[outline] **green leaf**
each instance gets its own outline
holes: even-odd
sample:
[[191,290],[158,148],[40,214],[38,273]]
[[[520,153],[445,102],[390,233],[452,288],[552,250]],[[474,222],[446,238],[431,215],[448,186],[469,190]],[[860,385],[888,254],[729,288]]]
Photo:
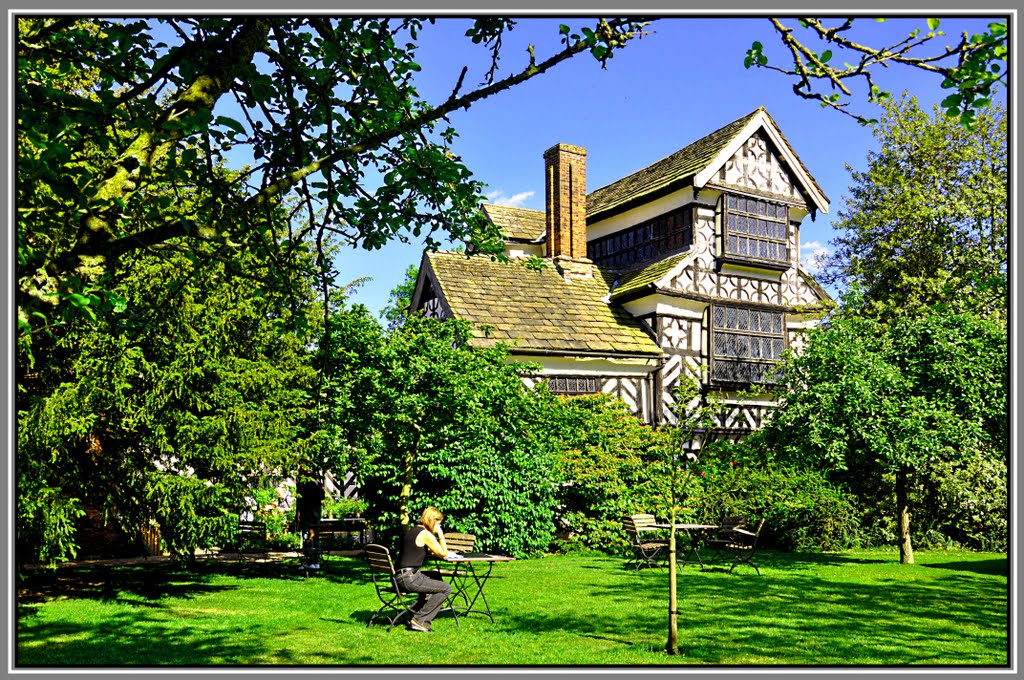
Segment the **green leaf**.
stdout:
[[929,29],[933,31],[937,29],[940,24],[940,20],[937,18],[927,18],[927,22]]
[[559,33],[563,35],[568,35],[570,32],[570,27],[564,24],[560,24],[559,27]]
[[218,116],[216,119],[216,124],[228,127],[238,134],[245,134],[245,128],[241,123],[229,117],[223,116]]
[[828,63],[833,55],[832,50],[825,50],[820,56],[820,61],[823,63]]
[[114,312],[121,313],[127,309],[127,300],[114,292],[108,292],[108,299],[111,303]]
[[952,94],[943,99],[940,105],[945,108],[953,107],[957,106],[962,103],[963,99],[961,94],[957,93],[958,94]]

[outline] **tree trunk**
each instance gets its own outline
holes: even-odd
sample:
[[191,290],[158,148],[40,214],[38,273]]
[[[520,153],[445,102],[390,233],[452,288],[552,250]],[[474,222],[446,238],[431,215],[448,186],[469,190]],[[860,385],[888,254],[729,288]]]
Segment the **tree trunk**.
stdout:
[[403,485],[399,497],[399,517],[402,535],[408,532],[412,525],[409,509],[413,479],[414,464],[417,457],[420,435],[419,425],[414,423],[415,435],[413,445],[406,451],[403,462]]
[[900,564],[913,564],[914,560],[911,540],[909,506],[909,485],[910,471],[908,467],[903,467],[897,472],[896,479],[897,513],[898,525],[898,535],[900,558]]
[[669,630],[666,651],[669,655],[676,655],[678,651],[678,621],[677,596],[676,549],[675,514],[671,517],[672,526],[670,530],[669,547],[669,592],[670,596],[669,605]]

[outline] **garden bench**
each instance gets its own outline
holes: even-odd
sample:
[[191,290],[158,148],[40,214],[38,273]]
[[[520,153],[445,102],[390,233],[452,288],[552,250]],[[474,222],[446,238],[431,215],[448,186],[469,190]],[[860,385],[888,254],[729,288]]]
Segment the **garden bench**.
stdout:
[[[348,518],[338,519],[331,518],[322,520],[314,529],[323,556],[327,556],[331,550],[338,550],[348,547],[353,548],[364,545],[367,541],[367,536],[369,529],[367,521],[362,518]],[[352,535],[357,533],[358,539]]]

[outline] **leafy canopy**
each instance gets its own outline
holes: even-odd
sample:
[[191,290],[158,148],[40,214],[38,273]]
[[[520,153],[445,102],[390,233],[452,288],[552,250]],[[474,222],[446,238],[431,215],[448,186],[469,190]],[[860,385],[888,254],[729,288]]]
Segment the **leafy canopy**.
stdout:
[[[1007,50],[1007,19],[989,22],[987,31],[973,35],[963,32],[958,42],[951,46],[938,47],[934,42],[945,36],[940,18],[926,18],[922,24],[891,44],[879,44],[869,30],[854,31],[855,18],[828,19],[804,17],[796,20],[799,29],[787,24],[784,19],[770,18],[771,25],[789,54],[781,61],[770,60],[761,41],[754,41],[743,60],[746,68],[765,68],[790,77],[795,94],[852,117],[863,125],[874,125],[878,120],[853,112],[851,105],[856,103],[855,84],[860,83],[869,102],[883,103],[891,98],[891,93],[878,86],[874,80],[882,70],[894,66],[917,70],[937,77],[941,89],[953,91],[941,102],[946,114],[967,129],[973,128],[978,115],[994,102],[997,86],[1008,87]],[[859,20],[858,29],[863,29],[865,20]],[[874,22],[886,22],[883,17]]]
[[911,97],[883,103],[884,115],[873,131],[879,149],[868,154],[866,171],[852,171],[850,193],[836,223],[835,251],[827,263],[823,280],[848,285],[860,284],[874,314],[896,316],[928,304],[943,304],[1004,318],[1006,309],[1008,170],[1006,112],[1000,105],[980,114],[970,131],[937,111],[930,117]]

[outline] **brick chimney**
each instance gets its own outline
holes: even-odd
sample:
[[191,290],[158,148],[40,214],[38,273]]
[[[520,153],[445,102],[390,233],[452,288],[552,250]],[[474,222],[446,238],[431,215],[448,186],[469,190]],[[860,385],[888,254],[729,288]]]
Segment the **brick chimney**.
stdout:
[[547,252],[566,279],[579,278],[590,278],[593,274],[592,261],[586,258],[586,149],[561,143],[550,148],[544,153],[546,186],[546,232]]

